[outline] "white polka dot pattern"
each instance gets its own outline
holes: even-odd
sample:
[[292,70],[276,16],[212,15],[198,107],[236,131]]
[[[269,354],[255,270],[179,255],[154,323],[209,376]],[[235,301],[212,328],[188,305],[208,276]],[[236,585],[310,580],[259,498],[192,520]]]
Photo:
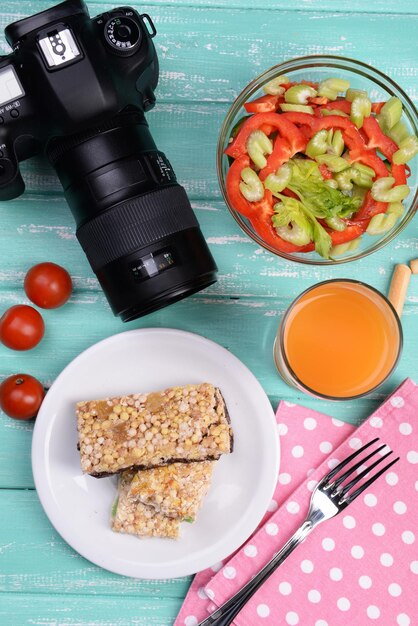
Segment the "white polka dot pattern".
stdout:
[[337,606],[340,611],[344,611],[344,612],[349,610],[351,605],[350,600],[346,597],[340,597],[337,601]]
[[330,569],[329,575],[331,580],[336,581],[340,581],[343,577],[343,572],[340,568],[334,567]]
[[247,557],[252,558],[256,557],[258,553],[258,550],[256,546],[251,544],[249,544],[244,547],[244,553]]
[[264,604],[261,604],[257,606],[257,613],[259,617],[264,618],[268,617],[270,614],[270,610],[268,605]]
[[371,580],[370,576],[364,575],[362,577],[361,575],[358,581],[359,585],[362,589],[367,589],[371,588],[372,584],[372,578]]
[[343,518],[343,523],[344,527],[348,529],[352,529],[356,527],[356,521],[354,517],[350,515],[345,515]]
[[371,493],[366,493],[364,496],[364,502],[367,506],[372,507],[376,506],[377,502],[377,499],[375,495]]
[[409,423],[405,422],[399,425],[399,431],[401,434],[406,436],[411,434],[413,430],[412,427],[413,426]]
[[292,456],[295,458],[299,458],[303,456],[304,454],[304,449],[301,445],[297,445],[292,448]]
[[312,561],[306,559],[302,561],[300,565],[302,572],[307,573],[312,573],[314,569],[314,565],[313,565]]
[[371,605],[367,607],[367,616],[371,619],[378,619],[380,616],[380,610],[377,606],[373,605]]
[[286,596],[291,594],[292,590],[292,585],[288,582],[284,581],[279,584],[279,591],[282,595]]
[[313,589],[308,592],[308,600],[312,603],[316,604],[316,603],[320,602],[321,598],[321,596],[320,592],[316,589]]
[[412,450],[407,453],[407,459],[409,463],[413,464],[417,464],[418,462],[418,451],[414,450]]
[[273,523],[268,523],[266,526],[265,530],[267,534],[268,535],[273,536],[277,535],[278,531],[278,527],[277,524]]
[[276,488],[260,529],[236,555],[196,575],[174,626],[195,626],[239,588],[257,571],[262,564],[300,524],[305,515],[310,494],[321,477],[330,469],[364,443],[377,436],[391,447],[403,459],[373,485],[346,512],[315,529],[315,534],[298,549],[293,558],[286,561],[249,602],[236,621],[237,625],[250,624],[264,626],[334,626],[338,624],[416,626],[415,591],[418,580],[417,535],[416,527],[418,482],[417,478],[418,450],[415,437],[418,430],[418,387],[408,381],[357,430],[353,426],[294,405],[281,404],[277,416],[277,430],[281,437],[281,465]]
[[235,568],[230,566],[226,566],[223,570],[223,574],[225,578],[230,579],[234,579],[236,576],[236,572]]
[[383,421],[381,417],[377,416],[374,416],[370,418],[369,423],[371,427],[376,428],[382,428],[383,424]]
[[404,405],[405,404],[404,399],[400,396],[395,396],[390,399],[390,403],[393,407],[398,408],[402,408]]
[[382,553],[380,557],[380,562],[382,566],[389,567],[393,565],[394,560],[392,555],[388,553]]
[[315,429],[317,425],[317,423],[315,419],[311,417],[309,417],[304,420],[304,427],[305,429],[310,431]]

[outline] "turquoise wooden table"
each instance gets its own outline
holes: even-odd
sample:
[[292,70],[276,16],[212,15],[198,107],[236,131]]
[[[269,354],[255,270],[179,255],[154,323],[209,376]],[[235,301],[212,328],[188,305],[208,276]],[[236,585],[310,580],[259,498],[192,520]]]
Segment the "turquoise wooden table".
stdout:
[[[415,0],[365,2],[361,0],[223,0],[155,0],[151,4],[131,3],[152,16],[159,34],[155,40],[161,67],[157,106],[147,117],[158,146],[167,153],[181,182],[186,188],[219,268],[219,281],[206,291],[149,316],[125,325],[113,317],[75,237],[73,221],[56,177],[47,163],[38,158],[22,164],[27,193],[18,199],[1,205],[0,261],[0,313],[10,305],[26,301],[21,284],[26,270],[33,264],[47,259],[66,266],[74,278],[75,290],[69,304],[58,310],[45,313],[47,332],[42,344],[28,353],[13,352],[0,345],[0,378],[21,371],[31,373],[48,385],[71,359],[96,341],[124,330],[153,326],[176,327],[201,334],[228,348],[256,374],[275,407],[280,398],[307,405],[357,424],[407,375],[417,375],[418,333],[418,277],[412,280],[403,318],[405,348],[397,372],[380,391],[367,399],[337,404],[316,401],[286,386],[277,375],[272,360],[272,343],[281,314],[300,291],[320,280],[336,277],[366,278],[371,284],[386,293],[394,264],[418,257],[418,221],[412,222],[402,235],[383,250],[361,261],[334,268],[306,267],[280,260],[259,248],[240,231],[222,201],[216,178],[215,151],[218,131],[230,103],[246,83],[267,67],[295,56],[317,53],[343,54],[369,63],[395,79],[416,102],[418,97],[417,58],[418,5]],[[167,626],[172,624],[188,588],[191,578],[155,581],[134,580],[110,574],[83,559],[61,540],[50,524],[39,503],[32,478],[30,452],[33,423],[20,423],[0,414],[0,623],[4,626],[43,625],[65,626]],[[0,11],[0,52],[10,53],[2,32],[6,24],[53,5],[45,0],[3,0]],[[113,5],[112,1],[89,3],[92,16]]]

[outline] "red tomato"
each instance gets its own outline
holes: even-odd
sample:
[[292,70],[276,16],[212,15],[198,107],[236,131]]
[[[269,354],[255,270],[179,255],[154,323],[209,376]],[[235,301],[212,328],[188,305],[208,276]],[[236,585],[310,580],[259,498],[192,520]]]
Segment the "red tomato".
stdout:
[[29,270],[25,277],[24,286],[25,291],[29,299],[34,303],[41,308],[49,309],[58,308],[67,302],[72,292],[72,281],[68,272],[62,267],[54,263],[49,262],[45,262],[34,266]]
[[32,307],[27,305],[16,305],[9,308],[3,315],[0,320],[0,341],[9,348],[16,350],[28,350],[33,348],[40,342],[43,337],[45,327],[43,319],[40,313]]
[[45,395],[45,391],[41,383],[34,377],[26,374],[18,374],[6,378],[0,385],[0,408],[10,417],[15,419],[26,420],[33,418],[38,412]]

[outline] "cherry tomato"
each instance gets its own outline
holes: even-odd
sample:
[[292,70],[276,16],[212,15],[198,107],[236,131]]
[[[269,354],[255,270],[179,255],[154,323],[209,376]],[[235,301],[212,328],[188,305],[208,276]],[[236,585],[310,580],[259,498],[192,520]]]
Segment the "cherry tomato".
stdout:
[[9,377],[2,381],[0,385],[0,408],[10,417],[21,420],[27,420],[36,416],[38,412],[45,395],[45,391],[42,385],[37,379],[30,375],[24,374],[18,374]]
[[40,313],[32,307],[27,305],[16,305],[9,308],[3,315],[0,320],[0,341],[9,348],[16,350],[28,350],[33,348],[40,342],[44,335],[44,331],[45,327],[43,319]]
[[41,308],[49,309],[58,308],[67,302],[72,292],[72,281],[68,272],[62,267],[54,263],[49,262],[45,262],[33,266],[27,273],[24,282],[24,289],[29,299],[35,304]]

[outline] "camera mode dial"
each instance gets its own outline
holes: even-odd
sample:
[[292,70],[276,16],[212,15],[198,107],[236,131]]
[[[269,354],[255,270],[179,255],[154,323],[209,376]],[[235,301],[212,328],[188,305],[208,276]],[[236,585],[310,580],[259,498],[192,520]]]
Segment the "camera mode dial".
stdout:
[[122,16],[120,17],[113,17],[105,24],[105,37],[108,44],[112,49],[115,52],[123,56],[132,54],[139,46],[141,39],[141,32],[138,25],[134,19],[126,16]]

